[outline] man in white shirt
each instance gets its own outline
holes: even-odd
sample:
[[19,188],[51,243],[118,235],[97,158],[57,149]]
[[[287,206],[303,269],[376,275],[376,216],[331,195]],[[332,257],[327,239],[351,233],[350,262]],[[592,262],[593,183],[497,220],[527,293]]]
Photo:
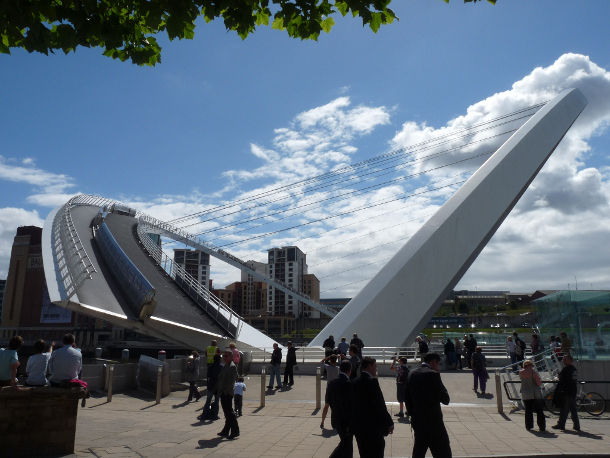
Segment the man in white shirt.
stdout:
[[74,334],[66,334],[63,339],[64,346],[53,352],[49,361],[49,370],[51,374],[49,381],[52,386],[58,387],[62,382],[74,379],[78,379],[82,368],[82,353],[74,348],[75,338]]

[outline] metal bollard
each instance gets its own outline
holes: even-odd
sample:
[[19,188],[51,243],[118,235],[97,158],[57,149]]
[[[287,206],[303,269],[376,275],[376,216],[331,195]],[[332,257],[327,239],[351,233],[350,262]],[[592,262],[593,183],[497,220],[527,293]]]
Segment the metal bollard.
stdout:
[[158,353],[158,359],[161,361],[165,361],[166,359],[166,352],[164,350],[160,350]]
[[265,403],[266,383],[266,371],[264,367],[263,366],[261,373],[261,400],[260,407],[265,407]]
[[502,414],[503,412],[502,392],[502,388],[500,372],[501,371],[497,370],[495,371],[496,393],[497,405],[498,413]]
[[322,368],[318,367],[316,373],[316,409],[320,409],[321,407],[321,369]]
[[128,363],[129,361],[129,349],[124,349],[122,350],[121,361],[123,363]]
[[161,400],[161,396],[162,376],[162,366],[159,366],[157,370],[157,383],[156,400],[156,404],[160,404]]
[[99,347],[95,349],[95,357],[96,359],[100,359],[102,356],[102,348],[99,348]]
[[107,367],[108,371],[107,388],[108,391],[107,396],[107,402],[112,402],[113,390],[114,366],[115,365],[110,365],[108,366]]

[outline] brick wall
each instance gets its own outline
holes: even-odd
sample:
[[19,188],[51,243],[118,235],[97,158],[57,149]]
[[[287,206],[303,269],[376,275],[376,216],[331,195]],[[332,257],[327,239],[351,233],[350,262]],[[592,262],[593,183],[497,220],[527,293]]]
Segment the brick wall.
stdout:
[[85,396],[85,390],[79,389],[66,389],[46,387],[30,388],[24,387],[18,392],[14,391],[9,387],[2,387],[0,391],[0,457],[27,457],[43,455],[62,455],[74,453],[74,447],[77,416],[79,400]]

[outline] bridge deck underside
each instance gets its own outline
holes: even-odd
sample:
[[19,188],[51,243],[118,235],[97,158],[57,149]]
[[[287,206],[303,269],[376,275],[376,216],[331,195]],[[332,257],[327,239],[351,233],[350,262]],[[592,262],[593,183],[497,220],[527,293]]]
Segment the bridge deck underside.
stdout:
[[[156,291],[155,297],[157,304],[153,317],[159,318],[214,334],[225,334],[213,322],[196,307],[194,303],[154,261],[143,250],[135,238],[133,228],[137,221],[135,218],[117,214],[109,214],[106,220],[106,224],[116,241],[127,256],[147,279],[151,282]],[[135,318],[100,256],[89,228],[91,221],[97,213],[99,208],[83,206],[72,208],[72,216],[80,237],[98,273],[93,275],[93,280],[85,282],[83,286],[78,290],[78,296],[82,302],[111,312],[123,314],[131,318]]]

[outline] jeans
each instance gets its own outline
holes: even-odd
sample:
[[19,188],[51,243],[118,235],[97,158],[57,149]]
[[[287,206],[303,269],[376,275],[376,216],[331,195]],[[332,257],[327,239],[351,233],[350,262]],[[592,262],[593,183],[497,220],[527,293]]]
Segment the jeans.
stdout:
[[194,395],[197,401],[198,400],[202,397],[198,390],[195,384],[197,382],[193,381],[189,381],[189,393],[188,400],[191,401]]
[[[207,393],[207,397],[206,402],[203,409],[202,415],[202,419],[210,419],[214,420],[218,418],[219,407],[219,403],[218,396],[214,396],[213,391],[209,390]],[[214,402],[212,404],[212,398],[214,398]]]
[[275,376],[277,380],[277,382],[276,386],[282,387],[280,364],[273,364],[271,367],[271,375],[269,384],[269,388],[273,386],[273,382]]
[[512,366],[513,372],[517,372],[518,370],[517,363],[516,365],[517,360],[517,356],[515,352],[514,352],[509,353],[509,354]]

